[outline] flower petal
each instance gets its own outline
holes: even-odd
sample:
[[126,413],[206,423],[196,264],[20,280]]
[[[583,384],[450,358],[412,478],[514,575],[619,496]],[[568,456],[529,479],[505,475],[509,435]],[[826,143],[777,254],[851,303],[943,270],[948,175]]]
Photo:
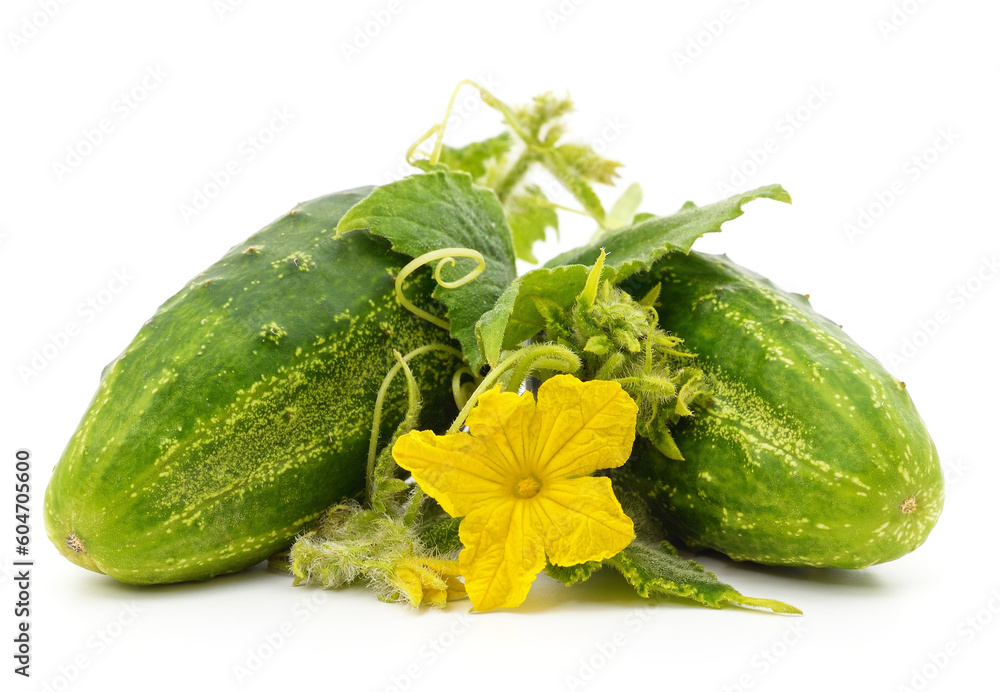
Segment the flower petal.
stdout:
[[461,577],[461,571],[457,560],[445,559],[439,559],[424,557],[420,561],[430,569],[440,574],[446,585],[446,594],[447,600],[462,598],[467,596],[464,584],[459,578]]
[[481,611],[520,605],[525,599],[533,581],[545,566],[545,558],[541,534],[543,527],[535,525],[537,518],[531,510],[531,501],[512,500],[479,509],[464,518],[459,527],[460,538],[465,548],[459,553],[459,562],[465,582],[465,587],[475,609]]
[[490,450],[492,457],[506,459],[507,465],[505,469],[511,477],[515,474],[523,475],[531,472],[532,467],[528,462],[528,454],[531,442],[537,435],[535,419],[536,404],[534,397],[530,394],[521,395],[511,392],[500,392],[498,387],[481,395],[476,405],[467,417],[466,422],[473,437],[483,442]]
[[570,478],[589,475],[596,470],[621,466],[629,457],[635,436],[637,407],[629,395],[615,382],[597,380],[582,382],[571,375],[558,375],[544,382],[539,390],[530,443],[533,447],[530,451],[538,478]]
[[440,503],[443,509],[453,517],[466,516],[481,501],[497,501],[505,497],[510,497],[511,471],[505,469],[507,459],[496,458],[484,442],[468,434],[462,433],[439,436],[430,431],[412,431],[398,438],[391,452],[398,465],[411,472],[421,489]]
[[411,606],[415,607],[420,605],[424,598],[425,592],[421,577],[418,571],[408,566],[402,566],[389,575],[389,580],[405,597]]
[[533,510],[538,516],[536,523],[544,527],[543,539],[547,556],[553,565],[568,566],[594,560],[602,560],[613,556],[629,545],[635,536],[633,522],[624,512],[613,492],[610,479],[605,477],[585,477],[551,482],[545,485],[533,502]]

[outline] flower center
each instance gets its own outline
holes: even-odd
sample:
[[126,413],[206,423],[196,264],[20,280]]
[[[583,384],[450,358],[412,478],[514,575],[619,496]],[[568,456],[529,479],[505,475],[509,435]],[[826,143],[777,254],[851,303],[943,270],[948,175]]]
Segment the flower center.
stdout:
[[521,499],[529,499],[533,497],[539,492],[541,485],[539,481],[533,476],[528,476],[519,480],[515,487],[515,496]]

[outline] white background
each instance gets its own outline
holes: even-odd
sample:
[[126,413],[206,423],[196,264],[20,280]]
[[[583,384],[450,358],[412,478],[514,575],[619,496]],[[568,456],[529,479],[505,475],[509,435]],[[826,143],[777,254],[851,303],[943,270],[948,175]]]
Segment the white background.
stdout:
[[[5,0],[0,16],[0,256],[4,306],[1,519],[0,685],[4,690],[275,689],[314,684],[319,689],[571,689],[574,678],[588,689],[820,690],[985,689],[994,682],[1000,633],[1000,560],[997,556],[997,347],[1000,282],[989,268],[1000,250],[993,210],[997,185],[1000,6],[988,1],[845,0],[837,3],[726,1],[708,3],[408,0],[340,3],[244,1],[160,3]],[[751,172],[737,189],[780,181],[795,203],[754,202],[744,217],[696,247],[728,255],[791,290],[802,292],[906,382],[937,443],[948,474],[948,501],[939,525],[923,547],[901,560],[861,571],[760,568],[705,556],[710,569],[748,595],[786,600],[806,612],[801,618],[641,601],[609,573],[569,590],[542,577],[519,610],[468,617],[466,601],[422,613],[378,602],[363,588],[327,593],[290,587],[288,578],[259,569],[203,584],[139,589],[81,570],[60,557],[44,537],[40,504],[49,473],[93,394],[102,367],[120,352],[157,306],[232,246],[299,202],[325,193],[400,177],[405,147],[441,116],[455,83],[477,77],[510,103],[549,90],[571,93],[579,106],[571,130],[625,164],[622,182],[642,181],[647,212],[671,213],[686,200],[713,202],[741,165]],[[13,458],[18,447],[33,453],[32,679],[13,675]],[[453,145],[496,132],[499,118],[470,97],[448,138]],[[199,214],[185,219],[181,209],[232,159],[241,169]],[[887,202],[863,233],[844,230],[880,194]],[[24,376],[35,352],[54,339],[64,346],[35,374]],[[86,133],[105,120],[108,133],[88,151]],[[253,135],[270,142],[249,161],[246,139]],[[291,122],[269,136],[275,108]],[[68,147],[88,153],[66,173]],[[58,338],[70,321],[80,327],[74,337]],[[256,650],[268,658],[259,668],[247,658]],[[566,229],[563,247],[583,240]]]

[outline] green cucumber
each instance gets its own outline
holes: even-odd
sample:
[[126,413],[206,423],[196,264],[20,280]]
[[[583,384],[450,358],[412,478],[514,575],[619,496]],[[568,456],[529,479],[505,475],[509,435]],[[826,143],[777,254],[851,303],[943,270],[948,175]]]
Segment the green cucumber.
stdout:
[[672,430],[684,461],[671,461],[641,440],[625,471],[624,484],[646,495],[669,530],[691,547],[715,549],[733,558],[766,564],[858,568],[898,558],[922,544],[937,520],[943,505],[943,478],[936,448],[905,387],[831,321],[815,313],[804,296],[785,293],[768,281],[720,256],[673,253],[660,260],[651,271],[628,279],[622,287],[639,298],[660,282],[659,325],[683,338],[711,380],[712,403]]
[[[121,355],[104,370],[97,393],[55,469],[44,501],[47,535],[70,561],[128,583],[161,583],[204,579],[250,566],[282,549],[329,505],[362,490],[377,390],[394,362],[393,349],[404,354],[420,345],[439,343],[458,347],[444,331],[400,307],[394,297],[394,276],[410,259],[390,250],[388,241],[361,230],[336,238],[336,225],[345,212],[371,191],[363,188],[307,201],[233,249],[159,308]],[[450,382],[458,360],[436,349],[410,361],[430,416],[421,427],[444,428],[455,415]],[[398,377],[388,392],[381,429],[390,434],[407,407],[404,378]],[[407,282],[407,295],[429,295],[433,284],[429,271],[420,271]],[[443,310],[423,300],[420,305],[439,314]]]

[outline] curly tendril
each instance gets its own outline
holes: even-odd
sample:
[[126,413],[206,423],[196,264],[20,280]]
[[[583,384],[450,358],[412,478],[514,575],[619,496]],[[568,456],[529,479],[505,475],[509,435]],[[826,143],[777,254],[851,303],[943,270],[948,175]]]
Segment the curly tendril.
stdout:
[[479,379],[473,371],[468,367],[463,367],[454,372],[451,383],[453,396],[457,408],[461,410],[467,401],[469,396],[466,392],[466,387],[471,386],[472,383],[463,383],[462,380],[463,375],[468,375],[475,380]]
[[[469,79],[463,79],[456,84],[441,122],[432,126],[416,141],[409,147],[406,153],[406,160],[411,165],[415,165],[416,154],[422,154],[432,167],[439,161],[443,145],[443,137],[458,94],[464,86],[471,86],[477,91],[484,102],[491,107],[501,111],[512,130],[523,139],[527,136],[522,133],[514,113],[504,104],[491,93],[479,84]],[[430,153],[417,149],[428,140],[435,136],[434,146]]]
[[[396,278],[395,285],[395,292],[398,303],[417,316],[445,330],[450,332],[450,323],[418,307],[407,298],[402,290],[406,278],[414,271],[425,264],[440,260],[436,266],[433,273],[435,281],[444,288],[449,289],[457,288],[473,280],[484,270],[486,265],[484,256],[476,250],[465,248],[441,248],[418,256],[402,268]],[[446,262],[452,266],[456,265],[455,257],[469,258],[476,260],[477,266],[464,276],[452,281],[445,281],[440,274]]]

